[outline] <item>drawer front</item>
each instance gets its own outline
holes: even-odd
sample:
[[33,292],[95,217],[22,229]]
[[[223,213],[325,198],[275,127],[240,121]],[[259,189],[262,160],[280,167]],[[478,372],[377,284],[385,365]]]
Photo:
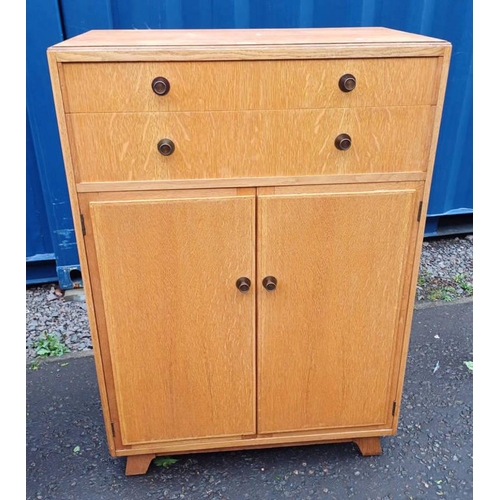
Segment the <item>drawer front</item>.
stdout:
[[[434,105],[437,99],[437,87],[441,58],[409,58],[260,61],[94,63],[67,63],[63,65],[65,108],[67,112],[133,112],[156,111],[183,111],[332,108],[375,106]],[[157,76],[167,79],[170,87],[168,93],[160,96],[153,91],[152,82]],[[340,90],[339,82],[343,75],[354,75],[356,82],[355,89],[347,92]]]
[[[369,108],[314,110],[182,113],[105,113],[68,115],[68,122],[72,135],[72,154],[76,169],[76,182],[89,182],[256,177],[424,171],[427,166],[435,108],[428,106],[413,107]],[[174,143],[175,148],[171,156],[163,156],[158,149],[158,142],[166,137]],[[352,140],[350,150],[338,150],[334,140],[341,134],[348,134]]]

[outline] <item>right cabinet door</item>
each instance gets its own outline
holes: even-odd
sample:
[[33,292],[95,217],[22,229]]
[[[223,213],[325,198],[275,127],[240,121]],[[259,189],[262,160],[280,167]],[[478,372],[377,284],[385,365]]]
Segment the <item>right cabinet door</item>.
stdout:
[[[418,207],[422,192],[420,183],[386,183],[361,185],[266,188],[261,189],[258,198],[258,433],[268,433],[373,426],[391,427],[392,423],[392,407],[400,365],[405,310],[407,306],[412,265],[416,242]],[[275,290],[265,289],[263,280],[271,275],[277,282]]]

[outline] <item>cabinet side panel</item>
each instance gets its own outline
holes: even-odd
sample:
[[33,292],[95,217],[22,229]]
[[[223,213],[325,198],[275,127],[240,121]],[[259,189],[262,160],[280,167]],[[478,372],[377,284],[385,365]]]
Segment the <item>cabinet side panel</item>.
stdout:
[[111,455],[115,456],[115,443],[111,423],[111,418],[103,360],[96,321],[91,283],[85,247],[85,242],[80,219],[80,211],[76,187],[73,162],[69,142],[69,137],[61,88],[64,82],[59,78],[62,73],[61,64],[57,62],[55,52],[48,51],[48,60],[59,131],[69,193],[78,251],[86,299],[96,370],[108,445]]
[[[438,98],[432,131],[432,136],[431,143],[428,154],[428,163],[426,171],[427,175],[424,186],[422,198],[422,207],[414,254],[414,258],[410,289],[408,301],[410,305],[407,311],[405,326],[405,332],[401,358],[397,388],[396,401],[400,402],[403,389],[404,377],[407,359],[413,315],[413,305],[415,298],[418,275],[427,213],[435,158],[439,133],[448,77],[452,46],[448,45],[445,48],[442,58],[441,71],[438,82],[439,88]],[[397,427],[401,405],[397,404],[393,422],[393,432],[397,432]]]

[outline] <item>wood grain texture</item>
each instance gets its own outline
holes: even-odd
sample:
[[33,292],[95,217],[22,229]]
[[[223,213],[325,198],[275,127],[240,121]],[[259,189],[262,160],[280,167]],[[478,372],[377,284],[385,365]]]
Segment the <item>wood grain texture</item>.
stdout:
[[57,62],[97,62],[180,61],[266,60],[311,59],[339,59],[405,57],[442,57],[449,44],[442,42],[433,42],[371,43],[367,42],[358,44],[347,43],[343,44],[275,45],[270,44],[266,45],[244,46],[239,45],[186,46],[182,47],[174,46],[145,46],[114,48],[91,47],[71,48],[59,47],[48,49],[54,55]]
[[250,178],[246,177],[230,179],[217,179],[154,181],[96,182],[77,184],[78,193],[102,192],[122,192],[144,190],[186,189],[207,188],[250,187],[269,186],[338,184],[388,182],[423,181],[426,177],[426,172],[406,172],[402,173],[394,173],[331,175],[303,176],[271,177]]
[[438,42],[446,43],[442,40],[421,35],[382,27],[351,27],[347,28],[304,28],[282,29],[229,29],[175,30],[93,30],[64,41],[54,46],[58,48],[91,47],[124,47],[128,48],[142,46],[174,46],[185,47],[189,46],[266,45],[307,45],[319,43],[337,44],[394,43],[417,42],[421,43]]
[[[128,448],[123,444],[116,400],[116,391],[112,369],[109,343],[106,335],[100,335],[100,331],[105,332],[105,316],[99,313],[102,308],[102,293],[97,272],[93,269],[96,263],[95,250],[93,244],[86,246],[82,223],[81,216],[89,220],[88,206],[82,206],[76,192],[75,179],[75,171],[71,155],[71,149],[70,145],[72,138],[70,129],[65,112],[62,90],[65,86],[64,75],[61,64],[57,64],[57,77],[59,81],[59,88],[54,90],[55,102],[64,160],[72,209],[73,218],[85,293],[98,382],[103,411],[107,440],[111,455],[115,457],[117,448],[121,449]],[[49,65],[54,56],[49,55]],[[85,229],[89,232],[89,228]]]
[[367,183],[359,182],[345,184],[343,183],[335,184],[335,183],[316,185],[305,185],[301,186],[293,185],[286,185],[262,188],[258,188],[257,193],[260,195],[274,194],[279,195],[295,195],[298,193],[305,195],[328,194],[326,195],[340,193],[374,192],[394,189],[415,191],[420,192],[423,183],[410,180],[399,179],[385,182],[371,182]]
[[[267,447],[355,440],[363,453],[377,452],[378,436],[396,433],[410,332],[414,297],[433,166],[450,58],[450,44],[440,40],[378,28],[357,29],[150,31],[91,32],[49,49],[49,63],[85,288],[110,454],[130,456]],[[198,277],[204,273],[225,278],[242,259],[250,262],[253,284],[247,306],[218,295]],[[168,70],[173,87],[167,98],[156,97],[149,88],[151,72]],[[258,363],[265,362],[257,384],[264,403],[258,415],[264,434],[256,435],[256,289],[258,293]],[[263,261],[283,274],[273,295],[262,289]],[[355,73],[359,84],[352,94],[339,94],[337,71]],[[173,157],[163,158],[156,151],[157,140],[173,132],[177,147]],[[333,139],[341,132],[351,134],[354,146],[347,153],[334,150]],[[181,335],[165,337],[160,320],[171,319]],[[143,456],[130,464],[130,471],[148,468]],[[259,185],[257,241],[255,231],[255,187]],[[293,306],[278,299],[282,290],[293,295]],[[314,288],[314,276],[335,276]],[[419,200],[423,200],[421,223],[415,223]],[[81,234],[80,212],[87,222],[87,236]],[[222,245],[236,243],[237,250],[215,247],[215,239]],[[292,268],[296,279],[291,288],[286,273]],[[175,293],[164,293],[170,282],[176,282]],[[258,247],[259,273],[255,271],[255,243]],[[287,406],[301,409],[295,415],[283,410]],[[297,382],[295,370],[307,375]],[[288,328],[295,343],[282,333]],[[220,363],[227,353],[230,363]]]
[[125,475],[129,476],[134,475],[141,475],[146,473],[149,467],[151,462],[156,456],[155,454],[148,454],[144,455],[140,455],[130,456],[127,459],[126,466]]
[[[403,105],[435,105],[437,96],[436,78],[439,68],[440,57],[428,58],[403,58],[339,60],[250,61],[189,62],[111,63],[84,63],[64,64],[65,85],[64,90],[66,108],[70,113],[87,112],[118,112],[240,110],[351,107]],[[154,93],[151,86],[153,79],[158,76],[166,77],[170,84],[170,92],[164,96],[159,96]],[[350,92],[341,92],[338,81],[345,74],[353,74],[357,81],[356,88]]]
[[[103,410],[105,414],[109,412],[110,426],[113,421],[113,430],[110,429],[108,440],[111,447],[122,450],[130,448],[122,443],[120,420],[118,413],[116,389],[115,387],[105,309],[104,310],[103,293],[99,273],[99,264],[95,248],[93,227],[91,222],[90,201],[120,201],[130,200],[134,201],[164,199],[204,198],[217,196],[233,197],[238,195],[237,189],[199,189],[197,190],[173,190],[167,191],[111,193],[105,192],[79,195],[78,200],[81,213],[87,222],[86,226],[85,247],[86,262],[91,280],[91,287],[85,287],[87,301],[91,296],[92,302],[88,307],[93,311],[91,326],[95,335],[98,339],[100,354],[102,362],[102,381],[98,376],[99,388],[106,393],[106,407],[103,399]],[[80,224],[79,218],[75,223]]]
[[61,43],[49,48],[58,62],[95,61],[124,61],[253,60],[360,58],[442,56],[448,43],[442,40],[383,28],[368,28],[337,28],[246,30],[128,30],[92,31]]
[[385,185],[375,191],[343,192],[299,192],[281,195],[278,187],[275,195],[258,195],[258,282],[269,274],[279,279],[276,292],[268,292],[261,285],[258,290],[258,431],[262,433],[296,430],[386,424],[389,394],[406,255],[416,202],[415,190]]
[[[412,226],[407,249],[406,261],[398,315],[398,323],[395,343],[393,349],[393,357],[394,361],[391,370],[392,375],[389,401],[396,402],[396,415],[399,415],[401,396],[399,385],[401,381],[401,373],[400,369],[401,357],[407,355],[406,350],[403,354],[404,349],[408,348],[407,344],[410,331],[407,322],[407,315],[409,307],[413,312],[414,293],[415,293],[413,278],[414,268],[419,266],[419,261],[415,262],[415,246],[421,246],[420,233],[421,222],[417,222],[418,214],[418,203],[414,208],[411,218],[415,222]],[[332,190],[349,193],[359,191],[377,191],[381,185],[373,184],[365,184],[361,186],[359,182],[341,186],[326,185],[320,186],[304,186],[300,189],[301,193],[331,193]],[[423,200],[424,182],[407,182],[400,180],[392,186],[402,190],[415,190],[417,200]],[[297,192],[297,186],[283,186],[278,188],[265,188],[273,191],[263,193],[264,189],[259,189],[259,194],[273,194],[277,191],[281,194],[293,194]],[[397,432],[397,422],[393,414],[392,404],[388,404],[386,422],[393,422],[393,433]]]
[[[133,191],[108,191],[104,190],[97,192],[81,193],[79,196],[82,213],[89,217],[88,206],[89,202],[106,201],[133,201],[154,200],[177,199],[222,198],[232,198],[241,195],[238,188],[218,188],[212,189],[202,186],[198,189],[181,189],[159,190],[143,190],[141,189]],[[255,195],[256,191],[254,188],[247,188],[251,191],[250,195]],[[87,229],[87,234],[93,235],[91,227]]]
[[373,427],[353,428],[311,432],[306,431],[291,433],[270,434],[247,437],[199,439],[173,441],[162,443],[153,443],[141,445],[135,445],[125,450],[117,450],[117,456],[135,455],[155,452],[157,455],[168,454],[180,454],[198,452],[237,450],[281,446],[304,445],[353,441],[362,437],[385,436],[395,434],[392,430],[379,426]]
[[379,437],[370,437],[368,438],[363,438],[355,439],[354,441],[363,456],[374,456],[382,454],[381,442]]
[[[103,182],[122,181],[315,175],[424,171],[427,165],[435,109],[430,106],[412,107],[364,108],[227,112],[139,113],[84,113],[67,115],[72,132],[72,150],[78,182]],[[175,151],[170,157],[162,156],[157,149],[157,142],[163,138],[170,138],[175,144]],[[342,133],[350,134],[353,146],[347,151],[339,151],[334,145],[335,138]]]
[[[418,228],[415,248],[413,254],[413,265],[410,274],[411,278],[406,305],[406,316],[404,324],[404,336],[402,344],[401,355],[399,359],[399,373],[397,385],[397,390],[395,398],[398,403],[401,401],[407,359],[410,339],[411,328],[414,308],[410,306],[414,303],[415,298],[423,240],[433,172],[440,127],[450,63],[451,53],[451,44],[446,49],[443,59],[439,81],[438,103],[432,128],[432,136],[428,159],[427,174],[422,197],[423,202],[420,222]],[[393,421],[393,431],[397,432],[397,426],[401,409],[401,405],[397,404],[395,415]]]
[[239,276],[254,277],[254,196],[242,196],[230,198],[143,199],[135,201],[90,201],[90,211],[114,376],[122,438],[125,445],[191,437],[246,434],[255,432],[254,354],[255,316],[254,291],[242,295],[234,285]]
[[65,170],[67,181],[72,215],[75,228],[75,234],[79,259],[86,299],[88,316],[100,397],[102,404],[104,422],[109,452],[112,456],[116,456],[116,445],[121,446],[119,430],[116,437],[113,437],[112,422],[115,417],[112,400],[114,391],[112,378],[107,380],[104,367],[109,358],[105,345],[101,346],[97,326],[92,289],[92,285],[86,251],[85,242],[80,220],[80,209],[76,189],[75,174],[69,142],[69,136],[61,88],[63,87],[62,75],[54,53],[48,52],[48,62],[52,87]]

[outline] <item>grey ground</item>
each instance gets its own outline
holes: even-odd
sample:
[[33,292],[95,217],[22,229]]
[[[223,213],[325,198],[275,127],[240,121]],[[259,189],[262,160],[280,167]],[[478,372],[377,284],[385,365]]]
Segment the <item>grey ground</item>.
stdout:
[[450,239],[437,239],[424,241],[422,252],[417,290],[417,301],[436,300],[452,301],[460,298],[472,296],[473,292],[473,235],[458,237]]
[[[466,237],[429,240],[424,242],[420,268],[420,275],[417,288],[417,302],[436,301],[452,301],[472,295],[472,285],[473,281],[472,266],[473,240],[471,235]],[[26,324],[26,346],[28,360],[35,357],[34,347],[40,336],[46,332],[56,336],[72,351],[85,351],[92,348],[85,302],[68,302],[62,296],[58,296],[55,285],[27,287],[26,296],[27,305]]]
[[27,370],[27,499],[78,500],[111,499],[132,500],[151,499],[339,499],[422,499],[445,498],[456,500],[472,498],[472,374],[462,362],[472,360],[472,302],[422,308],[415,311],[398,435],[382,439],[383,456],[362,458],[352,443],[236,452],[213,453],[180,456],[178,462],[166,469],[152,466],[146,476],[124,477],[125,459],[113,459],[108,454],[92,357],[68,358],[41,364],[38,370]]

